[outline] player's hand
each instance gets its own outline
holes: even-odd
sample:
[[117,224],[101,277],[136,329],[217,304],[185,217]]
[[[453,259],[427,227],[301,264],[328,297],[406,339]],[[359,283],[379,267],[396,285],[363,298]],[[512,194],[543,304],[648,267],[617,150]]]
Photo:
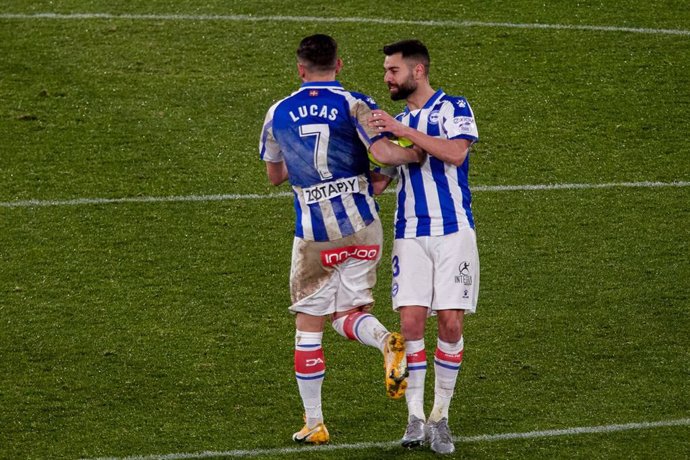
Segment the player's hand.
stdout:
[[404,137],[404,131],[407,127],[398,121],[386,112],[379,109],[377,109],[372,111],[371,115],[368,120],[368,125],[373,128],[381,132],[388,132],[397,137]]

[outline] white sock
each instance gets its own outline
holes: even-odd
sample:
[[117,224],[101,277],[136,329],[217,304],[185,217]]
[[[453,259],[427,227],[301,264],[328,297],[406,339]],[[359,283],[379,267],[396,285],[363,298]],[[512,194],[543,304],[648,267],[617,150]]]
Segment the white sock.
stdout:
[[405,344],[409,375],[407,379],[408,385],[405,394],[409,415],[425,420],[424,407],[424,390],[427,367],[426,355],[424,339],[412,341],[406,341]]
[[463,356],[464,346],[464,341],[462,337],[457,343],[448,343],[438,339],[434,362],[435,378],[435,395],[433,407],[429,417],[430,421],[437,421],[443,418],[448,418],[448,414],[449,406],[455,390],[456,381],[460,370]]
[[323,332],[305,332],[296,330],[294,359],[295,363],[295,370],[299,391],[304,407],[307,427],[312,428],[323,421],[321,398],[321,389],[325,374],[325,361],[321,344]]
[[363,344],[377,348],[383,353],[386,337],[389,332],[378,320],[375,316],[367,312],[357,311],[341,317],[332,322],[333,328],[341,335],[351,340],[356,340]]

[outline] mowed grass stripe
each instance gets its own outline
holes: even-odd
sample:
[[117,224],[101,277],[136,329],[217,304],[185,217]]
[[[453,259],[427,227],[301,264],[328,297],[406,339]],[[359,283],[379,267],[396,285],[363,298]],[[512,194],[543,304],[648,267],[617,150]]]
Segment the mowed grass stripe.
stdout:
[[[292,191],[270,194],[225,194],[203,195],[169,196],[154,197],[150,196],[114,198],[78,198],[66,200],[24,200],[5,202],[0,202],[0,208],[16,208],[62,206],[94,205],[109,204],[136,203],[181,202],[200,202],[271,199],[292,196]],[[686,187],[690,185],[689,181],[659,182],[629,182],[590,184],[544,184],[520,185],[476,186],[472,187],[473,192],[529,191],[566,190],[619,188],[623,187],[634,188]],[[386,193],[394,193],[392,189]]]
[[[399,440],[384,442],[370,442],[286,448],[218,451],[208,451],[192,453],[157,454],[142,456],[116,457],[103,457],[95,459],[82,459],[87,460],[166,460],[197,459],[225,457],[243,458],[272,455],[283,455],[298,454],[308,452],[320,452],[342,450],[387,449],[399,446]],[[467,437],[459,436],[453,437],[456,443],[490,442],[523,439],[530,439],[588,434],[597,434],[658,428],[690,426],[690,418],[667,420],[652,422],[644,422],[558,429],[516,433],[509,433],[473,436]]]
[[478,27],[565,30],[572,30],[606,32],[617,32],[690,36],[690,30],[676,29],[640,28],[617,26],[606,26],[584,25],[495,22],[439,20],[413,20],[357,17],[330,17],[294,16],[210,15],[161,14],[121,14],[99,13],[73,13],[69,14],[45,13],[26,14],[22,13],[2,13],[0,19],[58,19],[62,20],[105,19],[148,20],[195,21],[232,21],[307,22],[330,23],[347,23],[393,25],[406,25],[440,27]]

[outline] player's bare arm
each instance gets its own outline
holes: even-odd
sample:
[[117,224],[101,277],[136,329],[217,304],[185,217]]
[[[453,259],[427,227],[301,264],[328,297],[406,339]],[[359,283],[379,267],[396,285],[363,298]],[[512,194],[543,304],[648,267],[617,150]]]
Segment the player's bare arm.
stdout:
[[372,186],[374,195],[379,195],[385,191],[385,190],[392,181],[392,178],[384,174],[374,171],[370,172]]
[[454,165],[459,166],[465,161],[471,142],[465,139],[442,139],[430,136],[403,124],[398,121],[385,111],[381,110],[374,110],[369,120],[369,126],[374,127],[382,132],[389,132],[398,137],[405,137],[411,141],[425,152],[435,157],[440,160]]
[[423,161],[426,155],[422,149],[414,146],[410,147],[402,147],[392,142],[387,138],[381,138],[372,144],[369,149],[376,160],[384,164],[394,166],[410,163],[419,163]]
[[[417,163],[421,162],[426,158],[426,154],[420,149],[408,148],[402,147],[397,144],[393,143],[387,138],[383,137],[371,144],[369,150],[375,159],[380,163],[393,166],[410,163]],[[356,119],[364,126],[369,138],[377,137],[380,135],[380,131],[372,127],[369,123],[372,112],[370,106],[363,102],[354,106]]]
[[284,161],[279,162],[266,162],[266,172],[269,180],[271,184],[276,186],[281,184],[288,179],[288,173],[286,165]]

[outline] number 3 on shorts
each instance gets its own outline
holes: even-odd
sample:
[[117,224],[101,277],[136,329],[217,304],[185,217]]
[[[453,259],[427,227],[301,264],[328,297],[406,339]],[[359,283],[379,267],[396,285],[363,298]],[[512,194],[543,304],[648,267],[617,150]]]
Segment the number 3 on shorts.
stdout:
[[399,259],[397,255],[392,258],[392,277],[396,277],[400,274]]

